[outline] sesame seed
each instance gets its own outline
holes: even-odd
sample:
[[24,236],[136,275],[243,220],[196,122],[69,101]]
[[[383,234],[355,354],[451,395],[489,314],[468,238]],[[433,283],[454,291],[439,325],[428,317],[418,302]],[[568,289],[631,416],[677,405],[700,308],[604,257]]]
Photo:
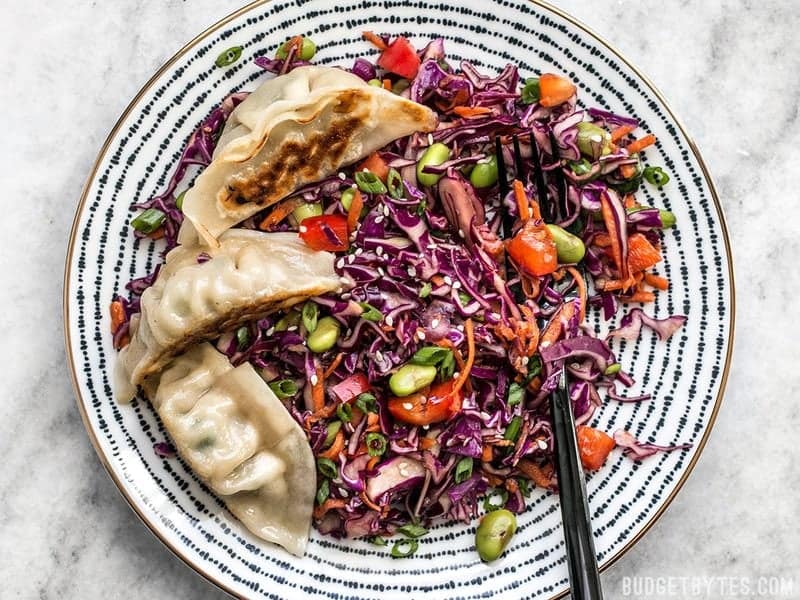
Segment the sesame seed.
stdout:
[[432,326],[430,327],[434,329],[439,326],[440,321],[437,319],[433,319],[430,324]]
[[346,176],[344,172],[339,172],[338,174],[338,178],[341,180],[345,180],[346,178]]
[[455,328],[461,332],[465,331],[464,330],[464,325],[459,325]]
[[549,341],[545,340],[540,343],[540,348],[545,348],[550,346],[551,344]]
[[355,254],[357,256],[361,256],[363,253],[363,248],[360,248],[360,247],[356,249]]
[[501,319],[501,315],[500,314],[496,312],[492,312],[491,315],[494,319],[499,320]]
[[379,224],[383,222],[384,218],[382,215],[380,215],[375,218],[375,224]]
[[421,340],[425,340],[426,338],[425,332],[421,330],[418,330],[417,333],[417,337]]
[[452,278],[449,276],[445,275],[443,279],[446,284],[450,286],[452,286],[453,282]]
[[529,357],[525,356],[526,357],[523,357],[521,362],[523,366],[527,366],[529,363]]
[[456,290],[460,289],[462,285],[460,281],[456,281],[452,283],[452,288]]
[[485,411],[481,411],[480,414],[481,419],[482,419],[485,421],[490,419],[490,415],[486,412]]
[[378,269],[377,269],[380,276],[385,276],[385,272],[383,268],[382,267],[378,267]]
[[311,382],[312,386],[316,386],[318,383],[318,376],[315,374],[313,374],[310,379],[310,384]]
[[348,300],[350,299],[352,295],[348,292],[341,295],[341,299],[344,300]]
[[379,257],[383,255],[383,248],[380,246],[378,246],[375,251],[377,256],[379,256]]
[[460,372],[458,371],[456,371],[453,373],[453,377],[457,379],[460,375]]
[[275,331],[275,326],[271,327],[266,331],[266,335],[268,336],[272,336],[273,335]]
[[540,439],[536,441],[538,442],[537,443],[538,447],[543,450],[547,449],[548,445],[547,444],[544,440]]
[[339,269],[343,268],[344,264],[344,260],[343,258],[339,258],[337,261],[336,265],[338,269]]
[[412,277],[416,277],[417,273],[415,267],[411,266],[407,268],[407,271],[409,276]]
[[390,213],[388,206],[384,205],[383,208],[383,215],[386,217],[388,217]]
[[459,237],[463,239],[465,238],[465,234],[463,230],[461,229],[459,229],[458,232]]
[[381,351],[376,351],[375,353],[375,357],[376,361],[381,362],[383,362],[384,358],[384,357]]
[[434,144],[434,139],[432,133],[428,133],[428,134],[427,138],[429,146]]
[[353,254],[349,254],[347,258],[348,264],[353,264],[356,258],[357,257]]
[[406,402],[402,405],[405,410],[412,410],[413,408],[413,404],[408,402]]
[[394,325],[394,321],[393,317],[389,315],[390,316],[386,316],[385,321],[386,325],[390,327],[391,327]]
[[287,328],[287,331],[294,331],[298,330],[298,326],[296,325],[292,325]]
[[308,230],[306,226],[301,225],[299,228],[299,232],[302,233],[306,233]]

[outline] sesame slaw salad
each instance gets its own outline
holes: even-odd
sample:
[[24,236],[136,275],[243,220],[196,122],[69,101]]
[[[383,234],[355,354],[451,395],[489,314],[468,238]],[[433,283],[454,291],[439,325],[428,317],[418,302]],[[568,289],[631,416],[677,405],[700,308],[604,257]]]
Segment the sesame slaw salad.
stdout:
[[[613,355],[614,338],[637,339],[644,325],[665,340],[684,324],[685,316],[654,319],[643,310],[670,282],[657,273],[667,230],[676,224],[673,213],[643,204],[636,193],[641,185],[666,186],[670,177],[659,167],[645,164],[644,151],[657,142],[653,134],[639,134],[636,119],[578,105],[576,85],[553,72],[522,80],[515,64],[488,76],[468,62],[449,62],[440,38],[417,51],[406,38],[363,34],[380,52],[375,62],[359,57],[349,70],[371,85],[380,86],[436,110],[440,123],[435,132],[404,137],[330,178],[307,186],[240,225],[265,231],[295,231],[311,248],[336,253],[336,272],[353,284],[344,294],[321,296],[225,333],[215,344],[235,365],[250,361],[305,431],[317,461],[317,492],[314,522],[320,532],[338,537],[366,538],[379,545],[398,532],[405,537],[391,548],[392,557],[410,556],[434,519],[470,521],[483,511],[523,512],[533,487],[557,490],[553,464],[554,442],[546,398],[556,387],[562,364],[566,364],[582,462],[587,470],[599,469],[615,446],[637,461],[657,452],[688,448],[641,443],[626,431],[607,433],[588,426],[602,402],[641,402],[650,396],[623,396],[618,389],[635,384]],[[228,96],[192,134],[163,192],[142,204],[132,224],[138,237],[165,238],[167,251],[177,244],[183,192],[210,159],[228,115],[247,93]],[[127,343],[129,318],[139,311],[140,294],[154,282],[157,272],[128,284],[129,297],[116,297],[111,304],[114,345],[119,349]],[[254,59],[266,71],[280,75],[312,61],[317,48],[309,38],[292,37],[273,56]],[[619,327],[600,339],[587,323],[586,314],[597,310],[609,321],[625,306]],[[216,60],[221,68],[241,59],[241,48],[230,48]],[[515,181],[503,196],[497,153]],[[516,142],[524,163],[515,166],[513,146]]]

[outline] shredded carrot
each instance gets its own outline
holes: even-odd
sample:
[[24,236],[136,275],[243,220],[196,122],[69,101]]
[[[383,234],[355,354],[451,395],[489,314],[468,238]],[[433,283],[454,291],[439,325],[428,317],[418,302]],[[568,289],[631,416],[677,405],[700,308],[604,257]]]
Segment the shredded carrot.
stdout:
[[639,152],[652,145],[656,143],[656,138],[653,134],[649,134],[634,141],[626,147],[629,154],[634,154]]
[[334,440],[330,447],[330,448],[319,454],[320,457],[327,458],[331,460],[334,460],[338,458],[339,454],[344,448],[345,444],[343,431],[338,431]]
[[359,221],[364,204],[362,196],[359,189],[355,188],[354,192],[349,210],[347,216],[347,228],[349,233],[352,233],[355,229]]
[[431,276],[430,280],[434,285],[439,286],[443,285],[444,281],[443,276],[437,274],[432,276]]
[[380,155],[378,152],[373,152],[355,168],[358,171],[362,171],[365,169],[369,171],[381,180],[381,181],[386,182],[390,168],[384,159]]
[[364,414],[358,407],[350,405],[352,406],[351,417],[351,423],[354,427],[358,425],[364,416]]
[[481,116],[492,113],[491,108],[478,106],[474,107],[462,106],[457,106],[451,111],[460,117],[465,118],[472,118]]
[[546,488],[550,486],[552,479],[548,477],[543,469],[533,462],[527,459],[522,459],[517,463],[517,468],[529,479],[535,483],[538,487]]
[[110,303],[111,328],[112,334],[115,333],[125,320],[125,314],[122,303],[121,301],[117,300]]
[[639,206],[639,204],[636,200],[635,196],[632,194],[628,194],[624,196],[623,201],[624,207],[627,209],[634,208]]
[[150,239],[155,240],[162,239],[165,235],[165,228],[162,226],[157,229],[146,236]]
[[434,447],[437,443],[435,439],[426,437],[424,437],[419,440],[420,449],[424,450],[428,450]]
[[516,493],[519,488],[518,484],[516,480],[512,478],[507,478],[504,483],[504,487],[511,493]]
[[609,248],[611,245],[611,240],[609,235],[604,233],[599,233],[595,235],[593,240],[593,244],[601,248]]
[[491,446],[487,444],[483,446],[481,460],[487,463],[491,462],[493,459],[493,451]]
[[372,470],[378,463],[380,459],[381,458],[377,456],[373,456],[368,462],[366,466],[366,470]]
[[291,197],[280,202],[274,206],[272,210],[259,224],[259,229],[266,230],[279,223],[288,216],[298,207],[304,203],[303,197]]
[[621,300],[627,302],[636,302],[647,303],[655,301],[655,294],[651,292],[643,291],[638,291],[628,297],[622,297]]
[[627,135],[633,132],[636,128],[636,126],[630,125],[623,125],[618,127],[611,131],[611,136],[610,138],[612,142],[616,142]]
[[382,87],[387,90],[390,91],[392,90],[392,84],[390,79],[386,78],[382,80]]
[[315,519],[319,520],[332,509],[344,508],[347,502],[344,499],[330,498],[320,505],[314,508],[313,515]]
[[585,320],[586,307],[588,299],[587,288],[585,281],[579,271],[573,267],[566,267],[566,269],[574,279],[578,287],[581,300],[580,319],[581,324]]
[[600,196],[601,202],[601,210],[603,218],[611,243],[612,256],[617,267],[620,272],[622,280],[628,277],[627,257],[623,255],[623,251],[618,239],[617,225],[615,221],[611,202],[603,192]]
[[622,178],[629,179],[635,176],[637,171],[637,166],[630,164],[624,164],[619,167]]
[[494,475],[487,475],[487,482],[490,487],[498,487],[502,484],[503,480],[499,477]]
[[551,319],[540,338],[539,347],[545,347],[553,344],[558,340],[562,333],[564,324],[568,322],[572,317],[574,313],[575,307],[573,302],[566,302],[560,306],[558,310]]
[[345,354],[341,352],[336,355],[336,356],[329,366],[324,372],[323,379],[327,379],[335,370],[341,363]]
[[371,432],[380,430],[380,426],[378,414],[374,413],[369,413],[367,417],[367,424],[366,431]]
[[370,508],[376,511],[381,512],[384,510],[381,507],[372,502],[368,497],[365,492],[361,492],[360,495],[361,500]]
[[312,402],[314,409],[314,413],[317,413],[324,408],[324,374],[318,365],[316,368],[316,382],[312,384]]
[[655,274],[649,273],[644,273],[644,282],[649,285],[657,289],[664,291],[669,288],[669,281],[667,278],[659,276]]
[[530,218],[530,211],[529,200],[525,193],[524,187],[521,181],[515,179],[513,182],[513,186],[514,194],[517,204],[520,218],[523,223]]
[[362,33],[362,38],[371,43],[375,46],[382,51],[386,49],[387,45],[381,37],[370,31],[366,31]]
[[467,319],[464,324],[468,347],[468,352],[467,359],[463,368],[459,371],[459,376],[454,383],[452,389],[449,394],[452,395],[456,394],[462,388],[469,378],[470,372],[475,360],[475,348],[474,331],[472,319]]

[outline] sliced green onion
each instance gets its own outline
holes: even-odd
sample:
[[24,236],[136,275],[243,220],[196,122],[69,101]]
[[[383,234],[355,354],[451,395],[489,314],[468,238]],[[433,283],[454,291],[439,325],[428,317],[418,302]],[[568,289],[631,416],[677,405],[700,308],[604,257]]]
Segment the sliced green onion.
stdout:
[[606,368],[604,372],[605,375],[614,375],[620,372],[621,370],[621,364],[617,363],[613,363]]
[[462,291],[459,291],[458,294],[460,303],[462,307],[464,307],[471,303],[472,300],[471,296],[466,293]]
[[292,211],[292,215],[298,224],[307,218],[319,216],[323,215],[323,208],[321,203],[317,202],[311,203],[304,203],[298,206]]
[[484,497],[483,507],[486,512],[491,512],[502,508],[505,504],[508,498],[508,494],[506,490],[500,489],[495,489]]
[[644,169],[643,174],[644,179],[651,184],[661,187],[668,183],[670,179],[669,175],[660,167],[649,166]]
[[414,364],[430,366],[435,366],[447,358],[448,355],[452,355],[452,351],[449,349],[436,346],[427,346],[420,349],[411,357],[410,362]]
[[426,282],[422,287],[420,290],[419,295],[420,298],[427,298],[430,294],[432,290],[432,286],[430,282]]
[[335,439],[343,423],[339,420],[330,422],[327,427],[326,438],[323,443],[323,448],[327,448],[331,446]]
[[386,546],[387,542],[385,538],[376,535],[372,537],[368,540],[374,545],[379,546]]
[[318,307],[313,301],[307,301],[303,307],[301,312],[303,325],[308,333],[311,333],[317,329],[318,319],[319,312]]
[[147,234],[151,233],[158,229],[163,223],[166,217],[165,213],[155,208],[149,208],[132,220],[131,224],[134,229],[142,233]]
[[540,85],[539,78],[530,78],[525,80],[525,84],[521,93],[521,99],[524,104],[532,104],[539,101],[540,97]]
[[392,198],[401,199],[404,197],[404,188],[402,178],[399,172],[395,168],[390,168],[387,177],[387,186],[389,194]]
[[237,346],[237,350],[241,351],[246,348],[250,340],[250,332],[248,326],[243,326],[238,328],[236,332]]
[[357,186],[362,192],[374,194],[383,194],[387,192],[387,188],[383,183],[376,175],[369,171],[356,171],[354,178]]
[[393,558],[405,558],[414,554],[417,550],[419,545],[417,539],[406,539],[395,542],[390,553]]
[[243,46],[235,46],[223,51],[216,59],[214,64],[218,67],[226,67],[238,61],[242,54]]
[[184,198],[188,190],[187,188],[186,190],[184,190],[176,197],[175,201],[175,205],[177,209],[182,211],[182,209]]
[[296,310],[292,310],[278,320],[278,321],[275,325],[275,332],[286,331],[290,327],[296,326],[300,324],[301,320],[301,313]]
[[542,371],[542,363],[539,355],[529,358],[528,366],[528,370],[525,381],[526,385],[535,377],[539,375]]
[[330,492],[330,485],[328,479],[323,479],[317,491],[316,500],[319,505],[323,504],[329,496]]
[[392,85],[392,92],[396,94],[400,94],[404,91],[410,87],[410,83],[407,79],[401,78]]
[[367,82],[369,86],[378,87],[383,87],[383,82],[379,79],[372,79]]
[[522,386],[515,382],[514,382],[509,386],[507,404],[512,407],[517,405],[521,403],[525,396],[525,387]]
[[397,531],[400,533],[410,538],[419,538],[427,534],[428,530],[424,527],[413,523],[409,523],[397,529]]
[[504,439],[516,442],[520,432],[522,425],[522,417],[516,415],[510,422],[505,431],[504,435]]
[[455,469],[454,478],[456,484],[462,483],[472,476],[473,466],[473,459],[469,457],[465,457],[458,462]]
[[363,319],[374,322],[379,322],[383,319],[383,315],[379,310],[368,303],[364,302],[359,303],[364,312],[360,315]]
[[349,187],[342,192],[340,200],[343,208],[347,211],[349,211],[355,194],[355,188]]
[[516,479],[521,494],[526,498],[530,496],[531,492],[529,480],[521,477]]
[[331,459],[325,458],[317,458],[317,467],[321,474],[330,479],[335,479],[338,475],[338,470],[335,463]]
[[366,443],[369,455],[374,457],[383,455],[387,447],[387,443],[386,439],[382,434],[375,432],[371,432],[366,435]]
[[361,394],[356,398],[355,403],[356,407],[364,413],[378,413],[376,397],[374,395],[365,392]]
[[585,158],[583,158],[579,161],[570,161],[569,165],[574,174],[580,176],[585,175],[590,173],[592,169],[592,164]]
[[347,403],[343,403],[338,406],[336,410],[336,414],[342,422],[347,423],[352,420],[352,409],[351,405]]
[[284,399],[293,397],[298,393],[298,389],[294,381],[290,379],[285,379],[271,382],[268,385],[277,398]]
[[455,371],[455,360],[452,352],[449,352],[448,356],[442,361],[438,367],[439,373],[442,381],[446,381],[452,377]]

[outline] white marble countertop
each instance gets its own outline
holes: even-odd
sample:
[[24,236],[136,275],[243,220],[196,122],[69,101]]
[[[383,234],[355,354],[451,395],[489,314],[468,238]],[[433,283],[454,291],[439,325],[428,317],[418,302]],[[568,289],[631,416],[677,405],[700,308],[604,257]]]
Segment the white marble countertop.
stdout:
[[[237,0],[78,3],[31,0],[9,7],[0,26],[0,98],[5,130],[1,164],[7,229],[0,254],[3,392],[0,407],[0,596],[4,598],[216,598],[224,595],[178,560],[140,524],[103,469],[85,433],[70,385],[62,339],[61,284],[68,233],[79,192],[103,140],[129,101],[160,65],[197,33],[238,7]],[[736,347],[726,397],[713,434],[691,478],[666,513],[641,542],[602,576],[609,599],[630,596],[631,578],[669,577],[681,582],[712,581],[710,591],[695,595],[663,589],[635,595],[640,598],[800,597],[800,462],[798,452],[800,372],[796,362],[800,323],[795,313],[800,277],[791,265],[800,254],[798,219],[789,212],[797,207],[800,74],[800,4],[792,0],[662,1],[610,0],[600,3],[577,0],[553,0],[613,42],[660,87],[695,138],[716,180],[731,231],[738,284]],[[784,577],[784,590],[758,595],[757,577]],[[750,581],[750,596],[740,586]]]

